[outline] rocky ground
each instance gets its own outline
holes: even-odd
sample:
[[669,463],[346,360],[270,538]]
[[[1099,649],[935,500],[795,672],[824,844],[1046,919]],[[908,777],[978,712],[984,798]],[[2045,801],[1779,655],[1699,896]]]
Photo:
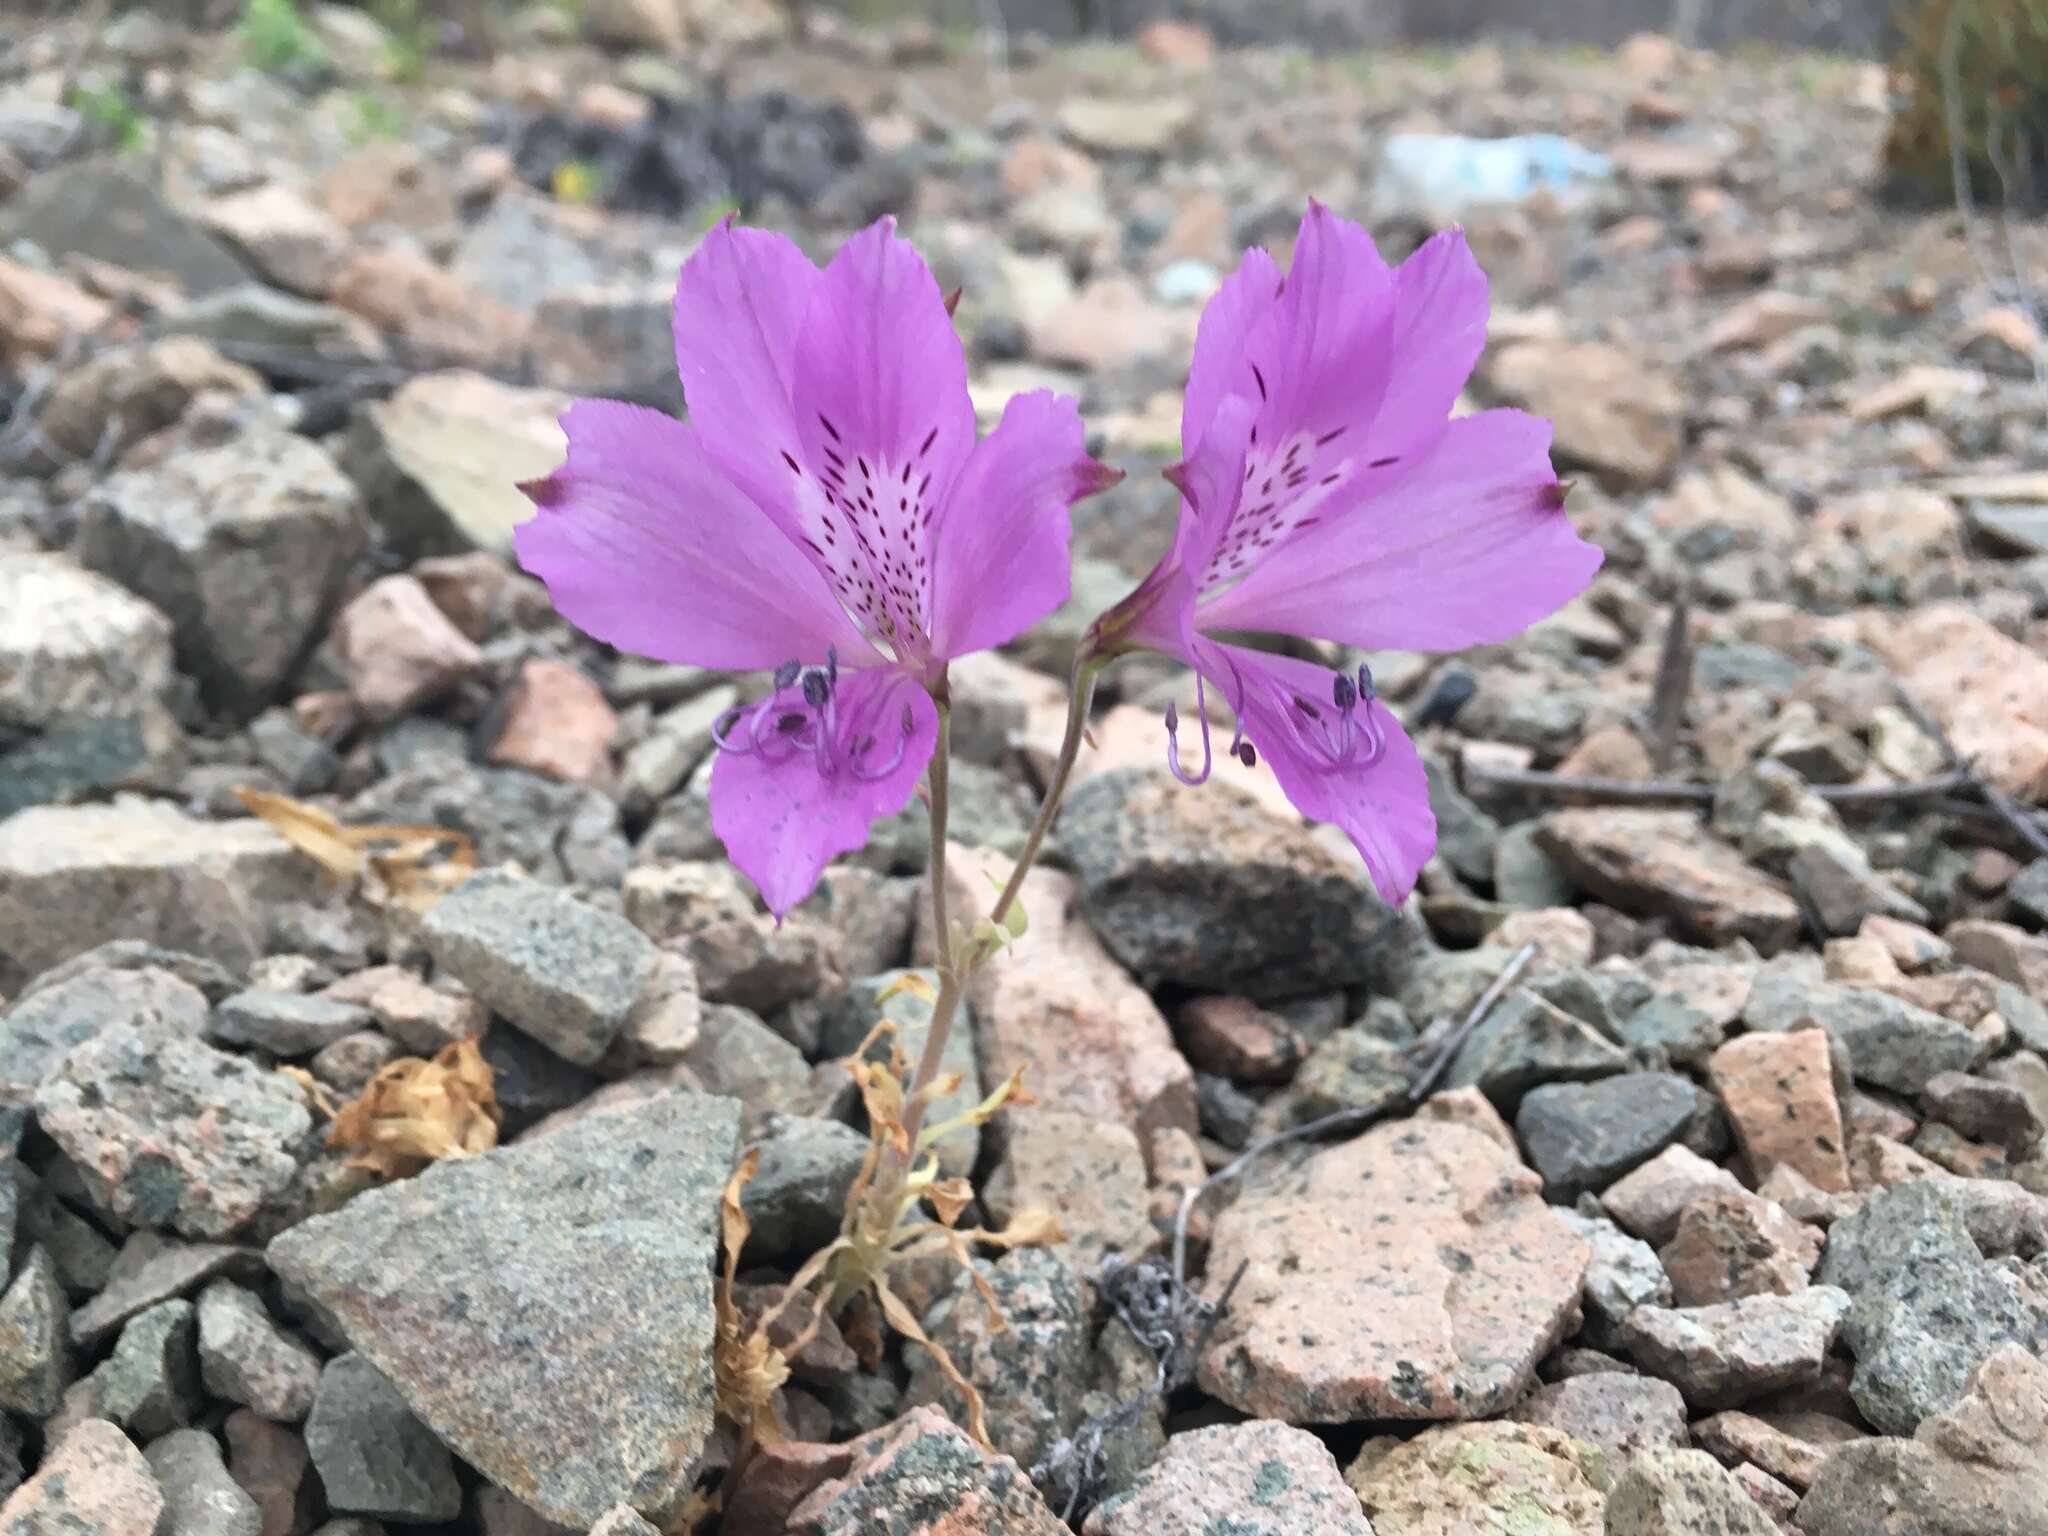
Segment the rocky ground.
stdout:
[[[1009,1326],[997,1333],[955,1270],[919,1268],[901,1288],[988,1400],[990,1456],[928,1354],[823,1330],[779,1398],[792,1437],[725,1483],[725,1531],[1024,1533],[1255,1533],[2006,1536],[2048,1529],[2048,838],[2030,807],[2048,796],[2048,428],[2028,293],[2046,255],[2037,230],[1882,207],[1871,192],[1887,100],[1882,72],[1838,59],[1693,56],[1646,38],[1615,52],[1214,53],[1190,30],[1076,48],[788,22],[768,5],[676,11],[589,0],[586,43],[555,8],[500,19],[496,58],[430,57],[420,79],[359,11],[315,11],[316,57],[243,68],[249,39],[186,34],[139,10],[105,28],[11,24],[0,107],[0,349],[10,404],[0,454],[0,1536],[375,1536],[390,1525],[641,1536],[726,1476],[735,1445],[711,1409],[717,1202],[740,1145],[760,1145],[739,1297],[754,1308],[829,1234],[866,1142],[843,1058],[885,1014],[916,1044],[925,1006],[890,980],[924,956],[921,813],[887,824],[779,929],[720,857],[703,798],[712,720],[759,684],[607,654],[567,628],[506,557],[518,481],[552,467],[568,392],[676,401],[665,319],[676,262],[732,202],[819,245],[895,209],[961,300],[981,405],[1048,381],[1078,394],[1125,486],[1079,509],[1076,604],[1008,652],[956,667],[955,909],[1017,850],[1060,730],[1064,670],[1079,631],[1163,546],[1180,377],[1199,304],[1245,242],[1285,242],[1308,194],[1370,221],[1393,254],[1460,212],[1495,282],[1494,338],[1471,394],[1553,415],[1576,518],[1609,558],[1588,595],[1514,644],[1452,658],[1369,658],[1429,754],[1443,845],[1408,910],[1379,906],[1348,847],[1293,817],[1263,769],[1186,792],[1163,777],[1161,714],[1187,679],[1139,661],[1114,672],[1051,861],[1026,884],[1031,935],[978,980],[954,1054],[967,1099],[1027,1060],[1039,1102],[945,1145],[993,1221],[1050,1202],[1068,1239],[983,1262]],[[386,1065],[480,1034],[502,1122],[498,1149],[386,1184],[326,1144],[325,1115]],[[298,798],[342,820],[453,828],[493,872],[416,912],[393,879],[338,885],[244,807],[242,788]],[[1611,181],[1474,210],[1387,167],[1391,133],[1562,133],[1614,160]],[[1371,1127],[1273,1152],[1195,1211],[1189,1276],[1220,1317],[1161,1313],[1162,1266],[1181,1193],[1261,1138],[1348,1108]]]

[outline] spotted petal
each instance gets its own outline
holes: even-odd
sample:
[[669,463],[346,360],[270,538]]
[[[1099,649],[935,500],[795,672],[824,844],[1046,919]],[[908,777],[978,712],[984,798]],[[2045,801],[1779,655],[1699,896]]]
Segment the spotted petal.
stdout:
[[546,584],[557,609],[586,633],[623,649],[672,662],[723,669],[767,669],[791,659],[822,660],[832,646],[850,661],[869,650],[801,549],[709,464],[696,431],[662,413],[614,401],[577,402],[562,418],[570,449],[567,462],[553,474],[524,488],[539,512],[513,532],[520,564]]
[[810,892],[829,859],[865,845],[872,823],[901,811],[909,802],[936,745],[936,712],[929,694],[895,668],[840,673],[826,720],[804,706],[800,695],[775,700],[732,723],[726,734],[734,749],[720,752],[710,783],[712,824],[734,864],[753,880],[778,921]]
[[1203,603],[1197,623],[1204,627],[1294,634],[1374,649],[1449,649],[1502,641],[1562,606],[1585,588],[1601,564],[1602,552],[1575,533],[1548,458],[1552,428],[1542,419],[1501,409],[1452,421],[1426,457],[1388,475],[1357,515],[1314,528],[1263,557],[1238,584]]

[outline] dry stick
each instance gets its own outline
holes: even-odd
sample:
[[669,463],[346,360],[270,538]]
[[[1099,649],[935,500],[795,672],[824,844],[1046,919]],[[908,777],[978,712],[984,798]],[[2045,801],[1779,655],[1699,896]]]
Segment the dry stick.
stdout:
[[[1672,780],[1638,781],[1568,775],[1535,770],[1496,768],[1472,763],[1466,770],[1471,777],[1491,787],[1554,796],[1581,795],[1591,799],[1627,804],[1682,803],[1708,805],[1718,792],[1712,785]],[[1810,792],[1832,803],[1845,805],[1903,803],[1932,800],[1959,790],[1983,789],[1980,778],[1963,768],[1931,777],[1889,785],[1809,785]]]
[[2039,857],[2048,857],[2048,836],[2029,811],[1985,777],[1962,755],[1937,721],[1898,680],[1894,678],[1894,689],[1903,709],[1919,728],[1934,740],[1955,773],[1998,814]]
[[1673,601],[1663,643],[1652,700],[1652,764],[1657,772],[1667,771],[1675,760],[1687,696],[1691,686],[1694,653],[1691,641],[1688,599],[1682,591]]
[[[1187,1228],[1194,1207],[1206,1192],[1238,1176],[1261,1155],[1289,1143],[1320,1138],[1335,1131],[1363,1126],[1393,1110],[1394,1102],[1343,1110],[1254,1142],[1227,1165],[1184,1193],[1175,1221],[1173,1249],[1173,1275],[1176,1286],[1185,1286]],[[1522,945],[1454,1030],[1444,1038],[1420,1073],[1413,1079],[1398,1102],[1411,1107],[1425,1098],[1452,1058],[1533,959],[1539,946],[1532,942]]]

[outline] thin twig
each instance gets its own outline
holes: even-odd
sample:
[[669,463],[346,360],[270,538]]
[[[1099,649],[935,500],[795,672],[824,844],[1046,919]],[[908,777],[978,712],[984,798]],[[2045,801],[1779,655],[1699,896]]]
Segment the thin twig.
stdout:
[[1692,678],[1694,651],[1691,643],[1689,603],[1683,591],[1673,600],[1663,642],[1652,699],[1652,765],[1657,772],[1667,772],[1675,760]]
[[2048,832],[2044,832],[2032,813],[1987,778],[1960,752],[1939,723],[1900,682],[1894,679],[1894,690],[1902,708],[1918,727],[1936,743],[1955,775],[1961,778],[1964,786],[1976,793],[2039,857],[2048,857]]
[[[1621,804],[1677,803],[1711,805],[1717,792],[1713,785],[1673,780],[1638,781],[1568,775],[1536,770],[1499,768],[1473,763],[1466,770],[1471,777],[1490,787],[1556,797],[1575,796]],[[1981,789],[1981,780],[1970,771],[1958,769],[1931,777],[1892,784],[1808,785],[1811,793],[1836,805],[1908,803],[1930,800],[1962,790]]]
[[1520,947],[1469,1011],[1460,1025],[1443,1040],[1426,1066],[1410,1085],[1406,1095],[1411,1105],[1418,1103],[1432,1091],[1435,1083],[1479,1025],[1535,958],[1539,946],[1532,941]]

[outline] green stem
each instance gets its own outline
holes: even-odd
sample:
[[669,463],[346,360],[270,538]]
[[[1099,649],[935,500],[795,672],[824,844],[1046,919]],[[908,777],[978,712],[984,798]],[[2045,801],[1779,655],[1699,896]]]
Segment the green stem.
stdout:
[[946,866],[947,830],[949,810],[950,730],[949,700],[939,700],[937,740],[929,768],[930,884],[934,943],[936,947],[939,988],[920,1058],[906,1093],[904,1128],[910,1148],[901,1160],[905,1169],[914,1161],[916,1142],[926,1106],[920,1092],[936,1077],[963,989],[955,962],[949,923]]
[[991,910],[991,921],[1000,929],[1036,861],[1045,838],[1055,818],[1084,738],[1097,679],[1110,659],[1096,654],[1086,643],[1077,654],[1073,669],[1065,736],[1038,813],[1014,869]]

